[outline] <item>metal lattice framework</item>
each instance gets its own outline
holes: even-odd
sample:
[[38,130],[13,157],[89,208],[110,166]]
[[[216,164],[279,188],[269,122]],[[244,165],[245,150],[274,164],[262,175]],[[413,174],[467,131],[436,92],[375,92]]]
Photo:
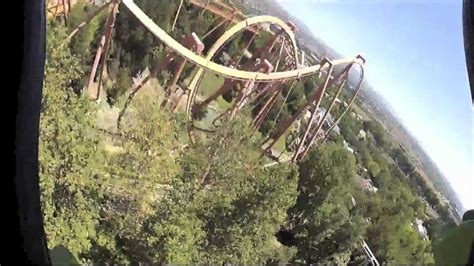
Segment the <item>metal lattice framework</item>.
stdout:
[[[313,145],[326,141],[343,116],[347,113],[359,94],[364,76],[365,59],[359,54],[355,58],[331,60],[325,58],[318,64],[304,68],[304,62],[300,63],[298,57],[299,53],[294,32],[297,27],[290,22],[286,23],[277,17],[269,16],[258,16],[247,18],[234,9],[230,18],[226,18],[202,37],[203,39],[218,28],[227,24],[225,33],[218,38],[208,50],[205,56],[201,55],[204,49],[204,45],[195,33],[187,36],[180,43],[158,26],[131,0],[111,0],[97,9],[66,38],[69,39],[101,12],[111,6],[91,70],[87,87],[90,96],[97,100],[99,96],[105,63],[115,21],[121,3],[158,39],[167,47],[168,51],[163,58],[158,58],[151,70],[149,75],[133,88],[117,120],[117,128],[120,128],[120,121],[127,107],[135,95],[150,79],[155,77],[159,71],[166,69],[174,59],[178,62],[170,85],[165,91],[165,99],[161,106],[167,106],[171,94],[171,90],[176,84],[185,64],[188,62],[198,67],[189,85],[185,111],[188,118],[190,138],[194,142],[193,133],[194,113],[219,97],[230,91],[236,83],[241,85],[238,95],[230,108],[217,118],[227,115],[229,119],[234,118],[242,107],[249,104],[261,105],[262,107],[254,118],[252,127],[259,128],[280,94],[285,83],[291,82],[289,90],[285,95],[285,104],[296,82],[314,74],[323,74],[324,82],[307,97],[307,102],[292,114],[278,123],[275,131],[262,147],[263,154],[273,157],[271,149],[285,133],[309,111],[310,116],[302,130],[291,136],[297,139],[294,153],[285,160],[280,160],[282,152],[275,162],[263,166],[267,167],[287,161],[297,163],[304,158]],[[226,44],[242,31],[249,30],[254,33],[243,52],[247,52],[252,42],[258,34],[262,24],[275,24],[281,29],[267,44],[252,54],[247,63],[240,66],[244,53],[235,62],[235,68],[216,63],[212,60]],[[359,66],[360,78],[352,98],[343,111],[326,131],[322,130],[324,122],[334,105],[348,78],[349,73],[354,66]],[[224,85],[202,101],[196,103],[199,86],[206,71],[225,77]],[[330,104],[322,116],[317,116],[318,110],[327,89],[334,85],[337,89],[331,100]],[[53,16],[59,15],[58,8],[62,8],[62,14],[66,24],[68,12],[71,8],[70,0],[57,0],[57,4],[49,9]],[[363,239],[360,240],[372,264],[380,265]],[[91,86],[98,70],[99,74],[97,93],[91,95]],[[184,0],[180,0],[173,23],[172,30],[175,28]],[[204,184],[208,170],[201,175],[201,185]],[[344,66],[341,71],[332,76],[337,66]],[[203,7],[202,15],[212,1],[208,0]],[[243,19],[239,22],[235,22],[237,14]],[[280,65],[280,59],[285,56],[285,64]],[[281,47],[272,52],[278,42]],[[275,121],[281,116],[282,106]],[[230,23],[237,23],[228,29]],[[177,103],[171,109],[177,110]]]
[[[108,7],[112,6],[107,19],[91,71],[88,84],[88,91],[92,98],[98,99],[101,86],[102,75],[115,21],[119,6],[124,6],[144,26],[169,49],[165,57],[157,61],[149,73],[131,92],[117,122],[117,127],[120,128],[120,120],[126,108],[136,94],[148,80],[156,76],[159,71],[167,68],[174,59],[180,58],[170,86],[165,91],[165,100],[162,105],[167,106],[171,92],[171,88],[175,86],[184,66],[188,62],[196,66],[197,70],[187,88],[188,95],[185,109],[188,120],[191,141],[194,141],[193,134],[194,113],[230,90],[236,84],[241,85],[237,97],[230,108],[217,118],[227,115],[231,120],[247,104],[259,102],[262,106],[253,122],[254,128],[259,128],[277,99],[278,95],[282,93],[283,83],[292,82],[291,86],[285,97],[286,101],[295,83],[311,75],[324,74],[324,82],[307,98],[307,102],[292,115],[282,119],[271,136],[263,147],[264,154],[272,155],[272,147],[307,111],[312,112],[308,122],[302,131],[294,154],[285,160],[295,163],[303,159],[312,146],[318,142],[324,142],[354,102],[361,88],[364,73],[363,68],[365,60],[361,55],[351,58],[332,60],[325,58],[318,64],[302,68],[299,62],[299,52],[294,32],[297,27],[290,22],[287,23],[276,17],[270,16],[258,16],[246,18],[230,27],[209,48],[205,56],[201,55],[204,46],[197,35],[193,33],[180,42],[176,40],[155,23],[131,0],[114,0],[105,4],[92,14],[69,35],[68,39],[72,37],[97,14]],[[253,53],[244,65],[240,65],[243,55],[235,62],[235,66],[222,65],[212,60],[237,34],[249,29],[254,33],[244,52],[248,52],[248,48],[263,24],[275,25],[280,29],[267,44]],[[322,125],[332,108],[348,77],[350,70],[355,66],[359,66],[361,76],[353,97],[342,113],[326,132],[322,132]],[[225,78],[224,85],[205,100],[197,102],[196,97],[205,72],[211,72]],[[318,118],[316,114],[327,88],[336,84],[338,88],[323,116]],[[96,95],[91,95],[91,86],[98,70],[99,74],[98,88]],[[173,23],[173,30],[183,4],[180,0]],[[333,77],[334,69],[341,66],[342,70]],[[285,64],[279,65],[284,53],[287,59]],[[224,24],[220,22],[212,31]],[[234,22],[235,16],[229,21]],[[175,103],[172,110],[177,108]],[[280,117],[281,110],[276,117]]]

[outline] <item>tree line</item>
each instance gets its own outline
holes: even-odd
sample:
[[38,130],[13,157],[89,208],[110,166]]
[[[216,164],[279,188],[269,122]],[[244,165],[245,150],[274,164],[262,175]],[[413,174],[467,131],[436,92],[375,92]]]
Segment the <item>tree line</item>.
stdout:
[[[131,104],[126,127],[118,134],[106,134],[97,128],[102,107],[88,100],[82,89],[103,19],[99,16],[65,47],[59,48],[71,29],[53,21],[48,23],[47,50],[40,130],[40,180],[42,207],[49,248],[64,245],[83,263],[95,262],[124,263],[136,262],[169,263],[361,263],[366,255],[359,242],[365,238],[380,262],[397,263],[433,262],[429,242],[421,239],[410,223],[425,211],[402,173],[387,162],[381,154],[382,150],[368,141],[359,141],[355,155],[345,150],[340,138],[334,137],[324,144],[313,148],[302,163],[294,166],[282,164],[272,168],[261,168],[267,159],[262,157],[258,148],[264,138],[251,130],[251,116],[242,115],[233,121],[223,124],[213,136],[198,136],[196,144],[188,144],[185,119],[182,114],[174,114],[162,109],[155,98],[138,96]],[[117,75],[111,75],[107,88],[111,94],[115,85],[115,100],[119,102],[131,85],[130,75],[152,64],[151,56],[164,50],[125,10],[119,16],[108,66],[113,64],[116,55],[120,58]],[[165,30],[170,31],[171,14],[176,10],[176,1],[140,1],[136,3]],[[186,4],[173,36],[206,28],[198,23],[209,25],[214,18],[209,14],[199,18],[197,10]],[[310,79],[296,85],[284,108],[291,114],[320,80]],[[379,192],[374,194],[361,190],[359,182],[359,163],[369,168],[369,173],[379,187]],[[78,3],[71,15],[71,28],[93,10]],[[364,125],[348,118],[340,122],[344,138]]]

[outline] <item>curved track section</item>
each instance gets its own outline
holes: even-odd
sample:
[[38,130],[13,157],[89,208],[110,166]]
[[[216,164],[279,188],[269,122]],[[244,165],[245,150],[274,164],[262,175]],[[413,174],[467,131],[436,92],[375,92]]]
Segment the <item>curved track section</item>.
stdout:
[[271,23],[280,26],[285,33],[289,38],[291,40],[291,44],[293,48],[294,56],[297,63],[298,61],[298,51],[297,44],[294,33],[288,25],[282,20],[276,17],[270,16],[256,16],[247,19],[236,24],[227,30],[213,45],[208,52],[207,58],[209,58],[209,55],[213,55],[210,58],[218,51],[220,47],[221,47],[234,36],[238,33],[250,26],[265,23]]
[[[311,75],[329,66],[328,64],[320,65],[316,65],[302,69],[281,72],[263,73],[259,73],[239,70],[220,65],[194,53],[175,40],[149,18],[132,0],[123,0],[122,2],[137,19],[156,37],[161,40],[164,44],[172,49],[187,60],[205,69],[232,79],[249,81],[247,80],[253,80],[257,82],[271,82],[299,78]],[[350,58],[348,59],[339,59],[332,61],[332,65],[337,66],[335,65],[348,64],[356,61],[354,60],[356,59]],[[281,20],[270,16],[264,16],[269,22],[276,23],[281,23]],[[259,19],[266,21],[261,17],[257,17],[257,21]]]
[[[294,60],[298,63],[298,54],[297,45],[294,33],[291,29],[285,22],[278,18],[270,16],[257,16],[245,20],[238,23],[233,26],[229,29],[212,45],[207,54],[205,58],[206,60],[211,61],[212,59],[219,50],[221,48],[231,39],[237,34],[245,29],[250,26],[263,23],[271,23],[279,25],[288,37],[290,41],[293,48]],[[194,103],[196,97],[197,89],[202,78],[204,74],[204,68],[199,68],[189,85],[188,88],[190,92],[186,107],[186,113],[189,117],[191,108]]]
[[[263,23],[271,23],[280,26],[289,39],[293,48],[291,52],[296,64],[298,61],[298,50],[294,33],[291,29],[285,22],[278,18],[270,16],[260,16],[252,17],[238,23],[226,31],[211,47],[206,57],[199,56],[185,47],[174,39],[158,26],[131,0],[122,0],[122,2],[128,9],[154,36],[162,41],[167,46],[188,61],[200,67],[189,85],[190,92],[186,106],[186,111],[188,119],[192,120],[190,114],[196,95],[198,86],[202,78],[205,70],[210,71],[230,79],[257,82],[273,82],[297,79],[315,74],[322,70],[330,68],[338,65],[357,64],[361,66],[361,75],[363,78],[363,67],[359,62],[358,58],[349,58],[333,60],[323,60],[324,63],[311,66],[305,68],[286,71],[266,73],[255,72],[240,70],[225,66],[223,66],[211,61],[214,55],[233,37],[241,31],[250,26]],[[342,117],[350,108],[361,89],[360,82],[353,98],[347,107],[328,131],[323,138],[323,142],[326,140],[329,134]]]
[[324,135],[323,140],[320,142],[322,143],[327,140],[327,139],[332,131],[335,127],[340,121],[345,114],[349,111],[351,107],[354,103],[358,95],[362,88],[362,84],[365,73],[364,69],[362,64],[358,63],[356,63],[360,68],[360,76],[358,84],[355,91],[354,95],[348,105],[335,121],[332,126],[328,129]]

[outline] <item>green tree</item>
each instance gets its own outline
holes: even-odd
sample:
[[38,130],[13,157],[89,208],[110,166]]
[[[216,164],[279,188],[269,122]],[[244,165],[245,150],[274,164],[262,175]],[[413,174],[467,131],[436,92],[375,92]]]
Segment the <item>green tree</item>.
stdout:
[[[209,29],[210,31],[211,22],[207,20],[207,19],[200,16],[196,16],[193,20],[193,23],[191,23],[192,31],[196,33],[198,36],[202,36],[208,32]],[[205,48],[209,49],[210,47],[209,43],[204,43],[207,44]],[[209,12],[206,14],[209,15]]]
[[296,196],[296,171],[287,165],[267,169],[260,167],[263,163],[255,144],[259,142],[251,132],[248,122],[236,121],[223,125],[213,142],[199,142],[187,152],[181,160],[182,171],[178,180],[173,183],[173,191],[168,202],[159,206],[156,217],[152,219],[150,230],[156,235],[151,238],[153,261],[160,263],[260,263],[273,259],[279,246],[275,242],[275,234],[286,218],[286,210],[294,203]]
[[132,86],[132,79],[130,75],[130,71],[127,67],[123,67],[119,69],[119,70],[117,78],[113,85],[111,89],[107,90],[107,92],[108,102],[111,104],[115,104],[118,98],[125,94],[126,92],[131,90]]
[[[289,111],[286,104],[284,102],[284,97],[280,94],[279,94],[274,104],[271,108],[260,129],[259,129],[261,133],[265,136],[270,135],[275,127],[276,123],[282,122],[281,121],[290,115]],[[257,105],[252,111],[252,113],[255,117],[261,109],[259,108],[263,108],[264,103]]]
[[313,77],[311,77],[306,79],[303,86],[304,86],[304,93],[306,97],[310,96],[312,92],[316,90],[318,85],[317,78]]
[[287,108],[291,114],[295,113],[296,111],[306,103],[306,98],[304,92],[304,87],[303,83],[299,82],[297,82],[293,87],[290,93],[290,90],[291,84],[285,84],[283,88],[282,92],[285,97],[289,93],[286,104]]
[[343,116],[339,124],[341,129],[341,134],[344,138],[349,144],[353,145],[357,140],[358,127],[354,119],[348,115],[344,115],[346,116]]
[[[387,187],[390,182],[391,177],[389,172],[386,170],[381,170],[379,173],[372,178],[373,181],[375,186],[379,188],[383,187]],[[376,170],[372,169],[371,172],[375,171]]]
[[97,175],[101,173],[102,157],[98,151],[98,139],[92,128],[95,115],[94,107],[85,96],[74,93],[71,86],[72,82],[80,78],[82,73],[78,58],[70,54],[69,48],[58,49],[59,45],[66,37],[65,29],[60,26],[50,26],[47,35],[47,54],[40,126],[40,133],[39,156],[40,166],[39,173],[45,229],[48,239],[48,244],[51,249],[61,243],[77,257],[91,248],[91,241],[96,235],[95,227],[98,221],[100,196],[99,187],[95,180]]
[[253,49],[251,50],[260,49],[266,46],[271,39],[272,38],[272,34],[268,33],[270,32],[262,31],[258,37],[256,38],[252,44]]
[[400,168],[404,173],[405,175],[409,175],[414,172],[415,168],[410,159],[408,158],[403,150],[399,148],[394,148],[396,149],[392,149],[391,154],[392,158],[396,161]]
[[383,128],[378,122],[371,120],[369,121],[364,121],[363,124],[365,130],[371,132],[374,137],[376,144],[385,150],[389,151],[391,147],[391,145],[386,134],[384,129]]
[[[128,10],[124,9],[124,13],[119,11],[115,25],[115,33],[114,38],[117,48],[120,47],[121,51],[120,58],[120,62],[121,66],[130,68],[131,74],[134,74],[153,64],[151,55],[155,47],[159,44],[158,40],[136,19],[133,16]],[[134,2],[159,26],[167,32],[171,32],[171,28],[176,10],[178,2],[173,0],[154,1],[138,0]],[[182,36],[173,36],[180,40]]]
[[377,176],[380,172],[380,168],[378,164],[375,162],[372,161],[368,163],[368,170],[372,177],[373,177]]
[[185,133],[185,125],[181,122],[185,119],[171,115],[159,107],[160,103],[147,95],[138,95],[144,97],[136,97],[131,104],[123,123],[123,136],[120,146],[123,150],[107,159],[109,172],[118,174],[124,177],[157,183],[170,183],[172,178],[178,174],[179,168],[177,161],[184,146],[183,142],[186,138]]
[[354,249],[358,233],[363,233],[363,222],[359,219],[349,223],[349,212],[351,205],[348,195],[355,186],[355,158],[341,146],[334,143],[327,143],[309,153],[308,157],[300,164],[298,187],[299,195],[295,204],[289,211],[289,222],[288,226],[295,237],[295,241],[298,252],[294,260],[305,263],[311,263],[323,261],[329,262],[338,254],[347,253]]
[[[93,56],[92,52],[97,48],[102,31],[102,27],[105,22],[107,12],[103,11],[80,30],[71,40],[69,44],[71,51],[80,61],[80,66],[85,73],[89,70],[89,66],[92,62]],[[83,0],[81,0],[73,6],[68,17],[68,32],[70,32],[86,19],[86,17],[96,10],[98,8],[88,4]]]
[[426,227],[428,236],[432,242],[435,242],[438,238],[440,236],[441,230],[443,226],[443,222],[441,219],[437,218],[432,218],[425,221],[423,225]]
[[382,187],[368,205],[368,214],[372,222],[368,228],[367,235],[367,241],[380,263],[432,263],[433,260],[430,248],[430,242],[422,240],[418,234],[414,220],[416,213],[412,206],[415,202],[416,198],[412,195],[410,189],[400,181],[393,178],[388,187]]

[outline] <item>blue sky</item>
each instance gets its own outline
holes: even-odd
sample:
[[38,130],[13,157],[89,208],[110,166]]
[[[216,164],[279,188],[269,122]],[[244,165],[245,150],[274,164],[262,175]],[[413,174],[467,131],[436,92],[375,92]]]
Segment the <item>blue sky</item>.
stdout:
[[366,77],[370,84],[386,98],[408,129],[412,132],[449,180],[466,208],[474,210],[474,183],[473,138],[474,122],[464,52],[462,28],[462,1],[448,0],[429,1],[425,0],[339,0],[278,0],[283,7],[302,21],[322,40],[345,57],[352,57],[360,52],[367,58]]

